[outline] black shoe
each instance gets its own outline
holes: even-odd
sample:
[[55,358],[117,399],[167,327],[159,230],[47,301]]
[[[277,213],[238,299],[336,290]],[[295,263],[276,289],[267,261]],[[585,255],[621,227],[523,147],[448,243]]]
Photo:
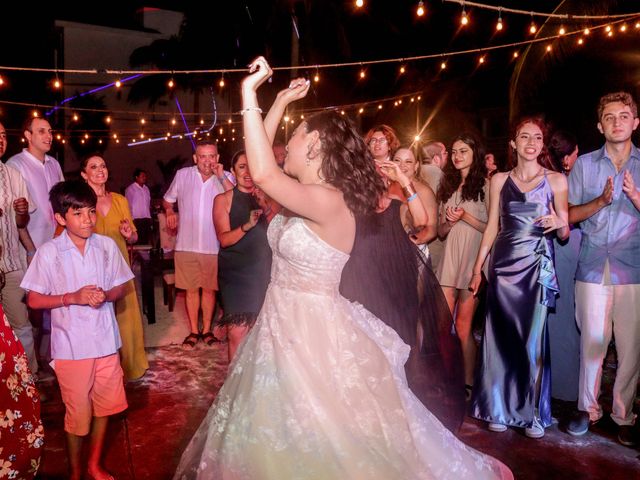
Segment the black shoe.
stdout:
[[590,418],[588,413],[583,411],[577,411],[567,426],[567,433],[573,436],[580,436],[584,434],[588,431],[590,423]]
[[632,425],[622,425],[618,427],[618,434],[617,438],[619,443],[625,446],[630,447],[635,447],[638,443],[636,434]]

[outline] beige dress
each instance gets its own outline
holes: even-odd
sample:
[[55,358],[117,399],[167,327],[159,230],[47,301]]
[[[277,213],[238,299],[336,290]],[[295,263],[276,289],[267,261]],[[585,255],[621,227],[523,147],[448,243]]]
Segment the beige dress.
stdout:
[[[473,266],[477,257],[483,233],[460,219],[451,229],[445,240],[444,252],[437,270],[437,276],[441,286],[453,287],[457,289],[467,290],[471,279]],[[489,184],[487,181],[484,188],[485,201],[462,201],[460,192],[456,191],[441,208],[441,212],[445,211],[446,207],[460,207],[479,220],[486,223],[488,219],[488,215],[486,202],[489,194],[488,189]]]

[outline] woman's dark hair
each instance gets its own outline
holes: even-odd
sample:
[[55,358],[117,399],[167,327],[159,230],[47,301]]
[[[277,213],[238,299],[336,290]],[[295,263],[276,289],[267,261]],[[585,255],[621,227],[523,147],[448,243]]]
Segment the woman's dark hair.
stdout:
[[86,183],[79,180],[72,180],[70,181],[62,181],[53,186],[49,193],[49,197],[53,212],[64,216],[67,211],[71,208],[78,209],[76,208],[95,207],[97,204],[97,196],[93,189]]
[[231,168],[234,169],[236,164],[239,160],[242,155],[246,155],[246,151],[244,150],[240,150],[236,152],[235,152],[231,160]]
[[334,111],[318,113],[307,119],[307,132],[318,131],[323,159],[320,169],[320,173],[325,182],[334,186],[343,193],[346,204],[355,215],[368,215],[376,211],[380,197],[385,193],[386,189],[382,179],[376,171],[374,162],[367,146],[351,121],[347,118]]
[[[452,145],[458,140],[469,146],[473,154],[472,164],[461,191],[462,200],[469,201],[485,201],[485,195],[484,190],[487,173],[485,161],[485,148],[479,138],[472,134],[464,132],[453,138]],[[443,175],[439,187],[437,197],[439,202],[444,203],[450,198],[459,187],[462,181],[462,176],[459,170],[455,168],[452,157],[443,168]]]
[[106,162],[102,153],[95,151],[93,151],[83,156],[81,160],[80,169],[83,173],[85,171],[89,160],[90,159],[94,157],[98,157],[102,159]]
[[[548,128],[546,123],[541,116],[525,116],[517,122],[512,130],[509,138],[515,142],[515,140],[520,130],[525,124],[530,123],[537,126],[541,129],[543,137],[543,146],[537,160],[540,165],[548,169],[553,169],[553,167],[549,153],[546,145],[548,136]],[[517,163],[517,155],[516,150],[510,147],[509,149],[508,162],[508,168],[511,169],[515,167]]]
[[562,130],[556,130],[551,136],[547,147],[550,155],[553,169],[559,172],[563,172],[563,160],[565,156],[573,153],[577,145],[577,138],[572,133]]

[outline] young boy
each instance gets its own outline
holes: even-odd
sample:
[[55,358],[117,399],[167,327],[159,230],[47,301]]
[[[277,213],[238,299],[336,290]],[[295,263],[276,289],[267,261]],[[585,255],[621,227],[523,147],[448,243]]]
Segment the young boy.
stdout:
[[118,352],[121,342],[112,303],[124,294],[125,283],[134,277],[113,239],[92,233],[95,226],[97,196],[85,182],[67,181],[56,184],[50,191],[50,200],[56,221],[66,228],[60,236],[42,245],[37,251],[20,286],[28,291],[27,302],[29,307],[35,309],[51,309],[51,345],[52,363],[66,408],[65,419],[71,479],[78,480],[82,477],[81,458],[83,436],[91,433],[87,473],[91,479],[101,480],[113,478],[101,467],[101,455],[109,415],[124,411],[127,407]]

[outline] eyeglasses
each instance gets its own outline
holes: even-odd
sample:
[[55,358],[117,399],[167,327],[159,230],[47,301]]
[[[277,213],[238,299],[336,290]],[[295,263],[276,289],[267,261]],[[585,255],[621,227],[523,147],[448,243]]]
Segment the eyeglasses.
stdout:
[[384,144],[388,142],[387,138],[383,136],[384,137],[372,137],[369,141],[369,145],[374,144]]

